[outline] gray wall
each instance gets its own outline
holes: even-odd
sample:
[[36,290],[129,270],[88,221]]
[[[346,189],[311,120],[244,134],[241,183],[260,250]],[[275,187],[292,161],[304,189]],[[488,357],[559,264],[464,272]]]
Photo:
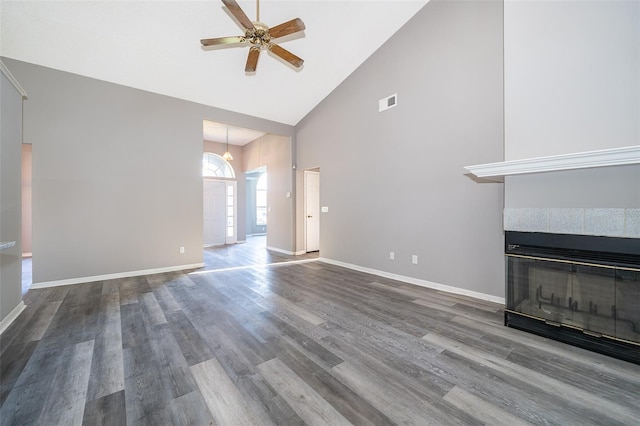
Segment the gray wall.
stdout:
[[567,208],[573,207],[590,208],[640,208],[640,165],[626,165],[621,166],[542,173],[525,176],[512,176],[505,178],[505,207],[525,208],[532,207]]
[[21,186],[22,96],[14,87],[4,74],[0,72],[0,221],[0,242],[16,241],[16,246],[0,251],[0,322],[21,302]]
[[[33,278],[35,283],[151,269],[173,267],[202,262],[202,120],[207,119],[238,126],[287,135],[293,134],[293,127],[235,113],[12,60],[6,58],[5,63],[31,95],[24,108],[24,139],[33,145]],[[186,254],[179,254],[180,245],[186,248]]]
[[640,144],[640,2],[635,0],[619,1],[505,1],[505,159],[510,160],[634,145]]
[[[636,1],[608,1],[568,2],[505,2],[505,158],[509,160],[627,146],[640,144],[640,3]],[[640,165],[631,165],[506,177],[505,182],[505,208],[585,208],[640,209]]]
[[[500,297],[504,296],[503,239],[501,223],[502,184],[478,183],[464,175],[464,165],[501,161],[503,157],[502,130],[502,3],[497,1],[432,1],[296,126],[298,170],[321,167],[321,205],[330,209],[321,216],[320,254],[324,258]],[[378,114],[378,99],[398,92],[398,107]],[[418,265],[410,264],[413,253],[419,257]],[[396,261],[389,261],[389,251],[395,251]]]
[[249,171],[255,170],[261,167],[265,167],[268,174],[268,183],[267,198],[268,206],[267,247],[278,249],[288,253],[294,253],[294,188],[292,164],[292,148],[291,137],[272,135],[263,136],[244,146],[244,170]]

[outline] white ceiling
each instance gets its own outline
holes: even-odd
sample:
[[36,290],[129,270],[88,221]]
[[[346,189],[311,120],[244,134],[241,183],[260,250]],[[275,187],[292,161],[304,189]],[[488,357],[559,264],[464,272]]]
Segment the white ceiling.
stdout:
[[228,141],[229,144],[243,146],[264,135],[265,132],[242,128],[229,126],[223,123],[220,123],[207,120],[203,120],[203,140],[225,143]]
[[[353,0],[347,1],[325,0],[261,0],[260,5],[260,20],[271,27],[297,17],[301,18],[306,25],[305,36],[282,42],[282,46],[305,60],[303,69],[296,71],[269,53],[262,52],[255,75],[245,75],[244,68],[248,47],[207,50],[200,47],[200,39],[244,34],[219,0],[183,1],[86,1],[72,0],[62,1],[2,0],[0,4],[0,55],[7,57],[216,107],[290,125],[294,125],[318,104],[421,8],[429,0]],[[255,20],[256,1],[238,1],[250,20]]]

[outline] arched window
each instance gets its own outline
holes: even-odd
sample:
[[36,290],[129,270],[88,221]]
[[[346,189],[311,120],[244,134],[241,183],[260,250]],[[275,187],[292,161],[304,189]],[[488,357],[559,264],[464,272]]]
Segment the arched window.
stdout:
[[213,153],[205,152],[203,155],[203,177],[208,177],[229,178],[234,179],[235,175],[233,169],[230,164],[226,161],[220,156]]
[[256,225],[261,226],[267,225],[267,172],[261,174],[256,184]]

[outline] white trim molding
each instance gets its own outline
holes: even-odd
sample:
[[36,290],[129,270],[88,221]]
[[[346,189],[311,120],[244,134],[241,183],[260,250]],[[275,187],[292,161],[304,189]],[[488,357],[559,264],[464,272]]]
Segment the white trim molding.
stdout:
[[0,59],[0,70],[7,78],[21,95],[23,99],[27,99],[27,93],[17,80],[12,74],[3,62]]
[[463,167],[468,171],[480,178],[499,178],[504,176],[567,170],[636,164],[640,164],[640,145],[632,146],[550,156],[475,165]]
[[8,314],[0,322],[0,335],[9,327],[26,307],[23,301],[20,301],[18,305]]
[[133,271],[101,275],[68,279],[34,283],[30,287],[30,289],[37,289],[60,286],[94,282],[99,281],[147,275],[177,271],[201,268],[205,266],[204,262],[203,263],[190,264],[168,267]]
[[482,293],[442,284],[431,282],[426,280],[395,274],[383,271],[347,263],[321,257],[318,260],[322,262],[334,265],[391,279],[432,289],[465,296],[505,305],[505,298]]
[[277,252],[288,255],[294,255],[295,253],[291,251],[286,250],[267,246],[267,250],[269,250]]

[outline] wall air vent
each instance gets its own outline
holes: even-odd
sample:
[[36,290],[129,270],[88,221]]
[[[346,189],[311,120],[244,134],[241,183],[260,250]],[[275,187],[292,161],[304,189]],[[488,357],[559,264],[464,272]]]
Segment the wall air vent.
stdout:
[[383,98],[379,100],[379,112],[381,112],[393,107],[397,106],[397,93],[384,98]]

